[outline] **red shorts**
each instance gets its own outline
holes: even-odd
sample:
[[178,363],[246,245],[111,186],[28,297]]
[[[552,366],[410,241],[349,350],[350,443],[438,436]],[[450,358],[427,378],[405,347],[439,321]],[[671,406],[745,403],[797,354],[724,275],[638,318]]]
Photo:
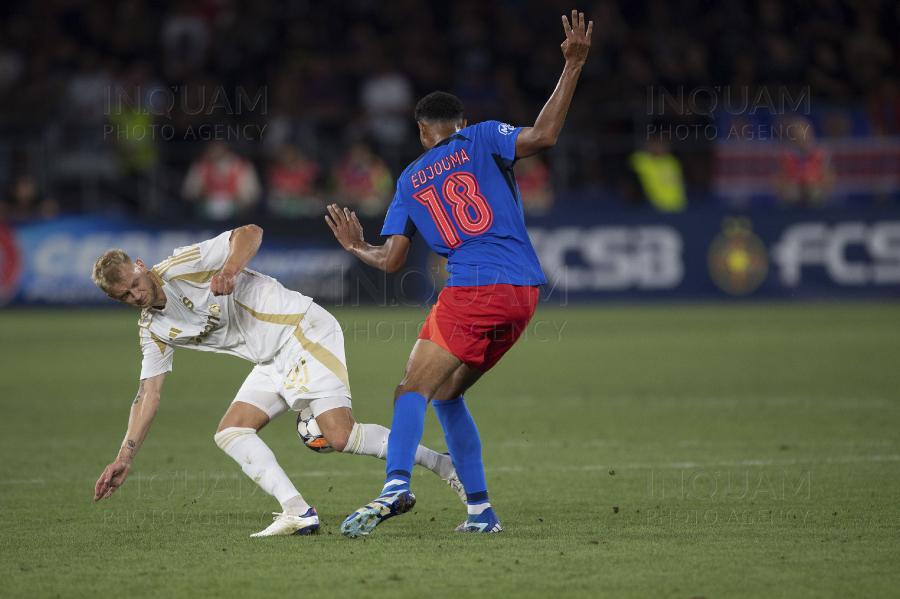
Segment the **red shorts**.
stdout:
[[461,287],[444,287],[427,318],[419,337],[436,343],[460,359],[470,368],[485,372],[494,366],[518,339],[530,321],[535,311],[539,294],[538,287],[498,284],[487,286]]

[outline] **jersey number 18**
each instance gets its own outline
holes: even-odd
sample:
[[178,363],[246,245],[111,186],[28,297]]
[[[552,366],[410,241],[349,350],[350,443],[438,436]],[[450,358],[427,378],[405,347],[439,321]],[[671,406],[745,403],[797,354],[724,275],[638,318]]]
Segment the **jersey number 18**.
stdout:
[[[445,179],[442,189],[444,199],[453,206],[453,216],[460,230],[469,235],[480,235],[491,227],[493,215],[491,209],[484,196],[480,194],[477,180],[473,174],[466,172],[458,172],[450,175]],[[460,245],[461,240],[435,186],[431,186],[412,195],[415,199],[427,207],[446,245],[451,249]]]

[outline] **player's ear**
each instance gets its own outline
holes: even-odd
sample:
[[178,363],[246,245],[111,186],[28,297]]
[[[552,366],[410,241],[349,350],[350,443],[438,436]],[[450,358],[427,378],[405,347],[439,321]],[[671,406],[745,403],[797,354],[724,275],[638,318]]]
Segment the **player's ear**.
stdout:
[[458,129],[465,129],[467,126],[467,119],[464,118],[462,121],[462,124],[460,128]]
[[143,261],[139,259],[136,259],[135,262],[143,272],[147,270],[145,263],[141,262]]

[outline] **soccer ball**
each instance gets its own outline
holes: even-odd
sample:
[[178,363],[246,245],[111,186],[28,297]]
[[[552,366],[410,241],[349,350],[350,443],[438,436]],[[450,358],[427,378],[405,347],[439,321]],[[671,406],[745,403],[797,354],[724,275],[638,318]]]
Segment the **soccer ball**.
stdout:
[[334,448],[330,445],[324,437],[312,412],[311,408],[307,407],[298,413],[297,424],[297,431],[300,438],[307,447],[315,452],[326,453],[333,452]]

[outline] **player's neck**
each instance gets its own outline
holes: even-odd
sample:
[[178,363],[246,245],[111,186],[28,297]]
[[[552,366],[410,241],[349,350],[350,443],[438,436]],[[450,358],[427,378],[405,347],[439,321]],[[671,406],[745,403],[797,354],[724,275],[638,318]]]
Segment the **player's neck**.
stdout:
[[156,287],[157,297],[157,301],[152,304],[151,307],[158,310],[161,310],[165,308],[167,302],[167,298],[166,294],[158,280],[157,281],[155,277],[151,277],[152,283]]
[[450,124],[437,128],[433,128],[430,132],[427,142],[429,144],[427,148],[428,150],[432,149],[441,142],[457,133],[461,129],[457,124]]

